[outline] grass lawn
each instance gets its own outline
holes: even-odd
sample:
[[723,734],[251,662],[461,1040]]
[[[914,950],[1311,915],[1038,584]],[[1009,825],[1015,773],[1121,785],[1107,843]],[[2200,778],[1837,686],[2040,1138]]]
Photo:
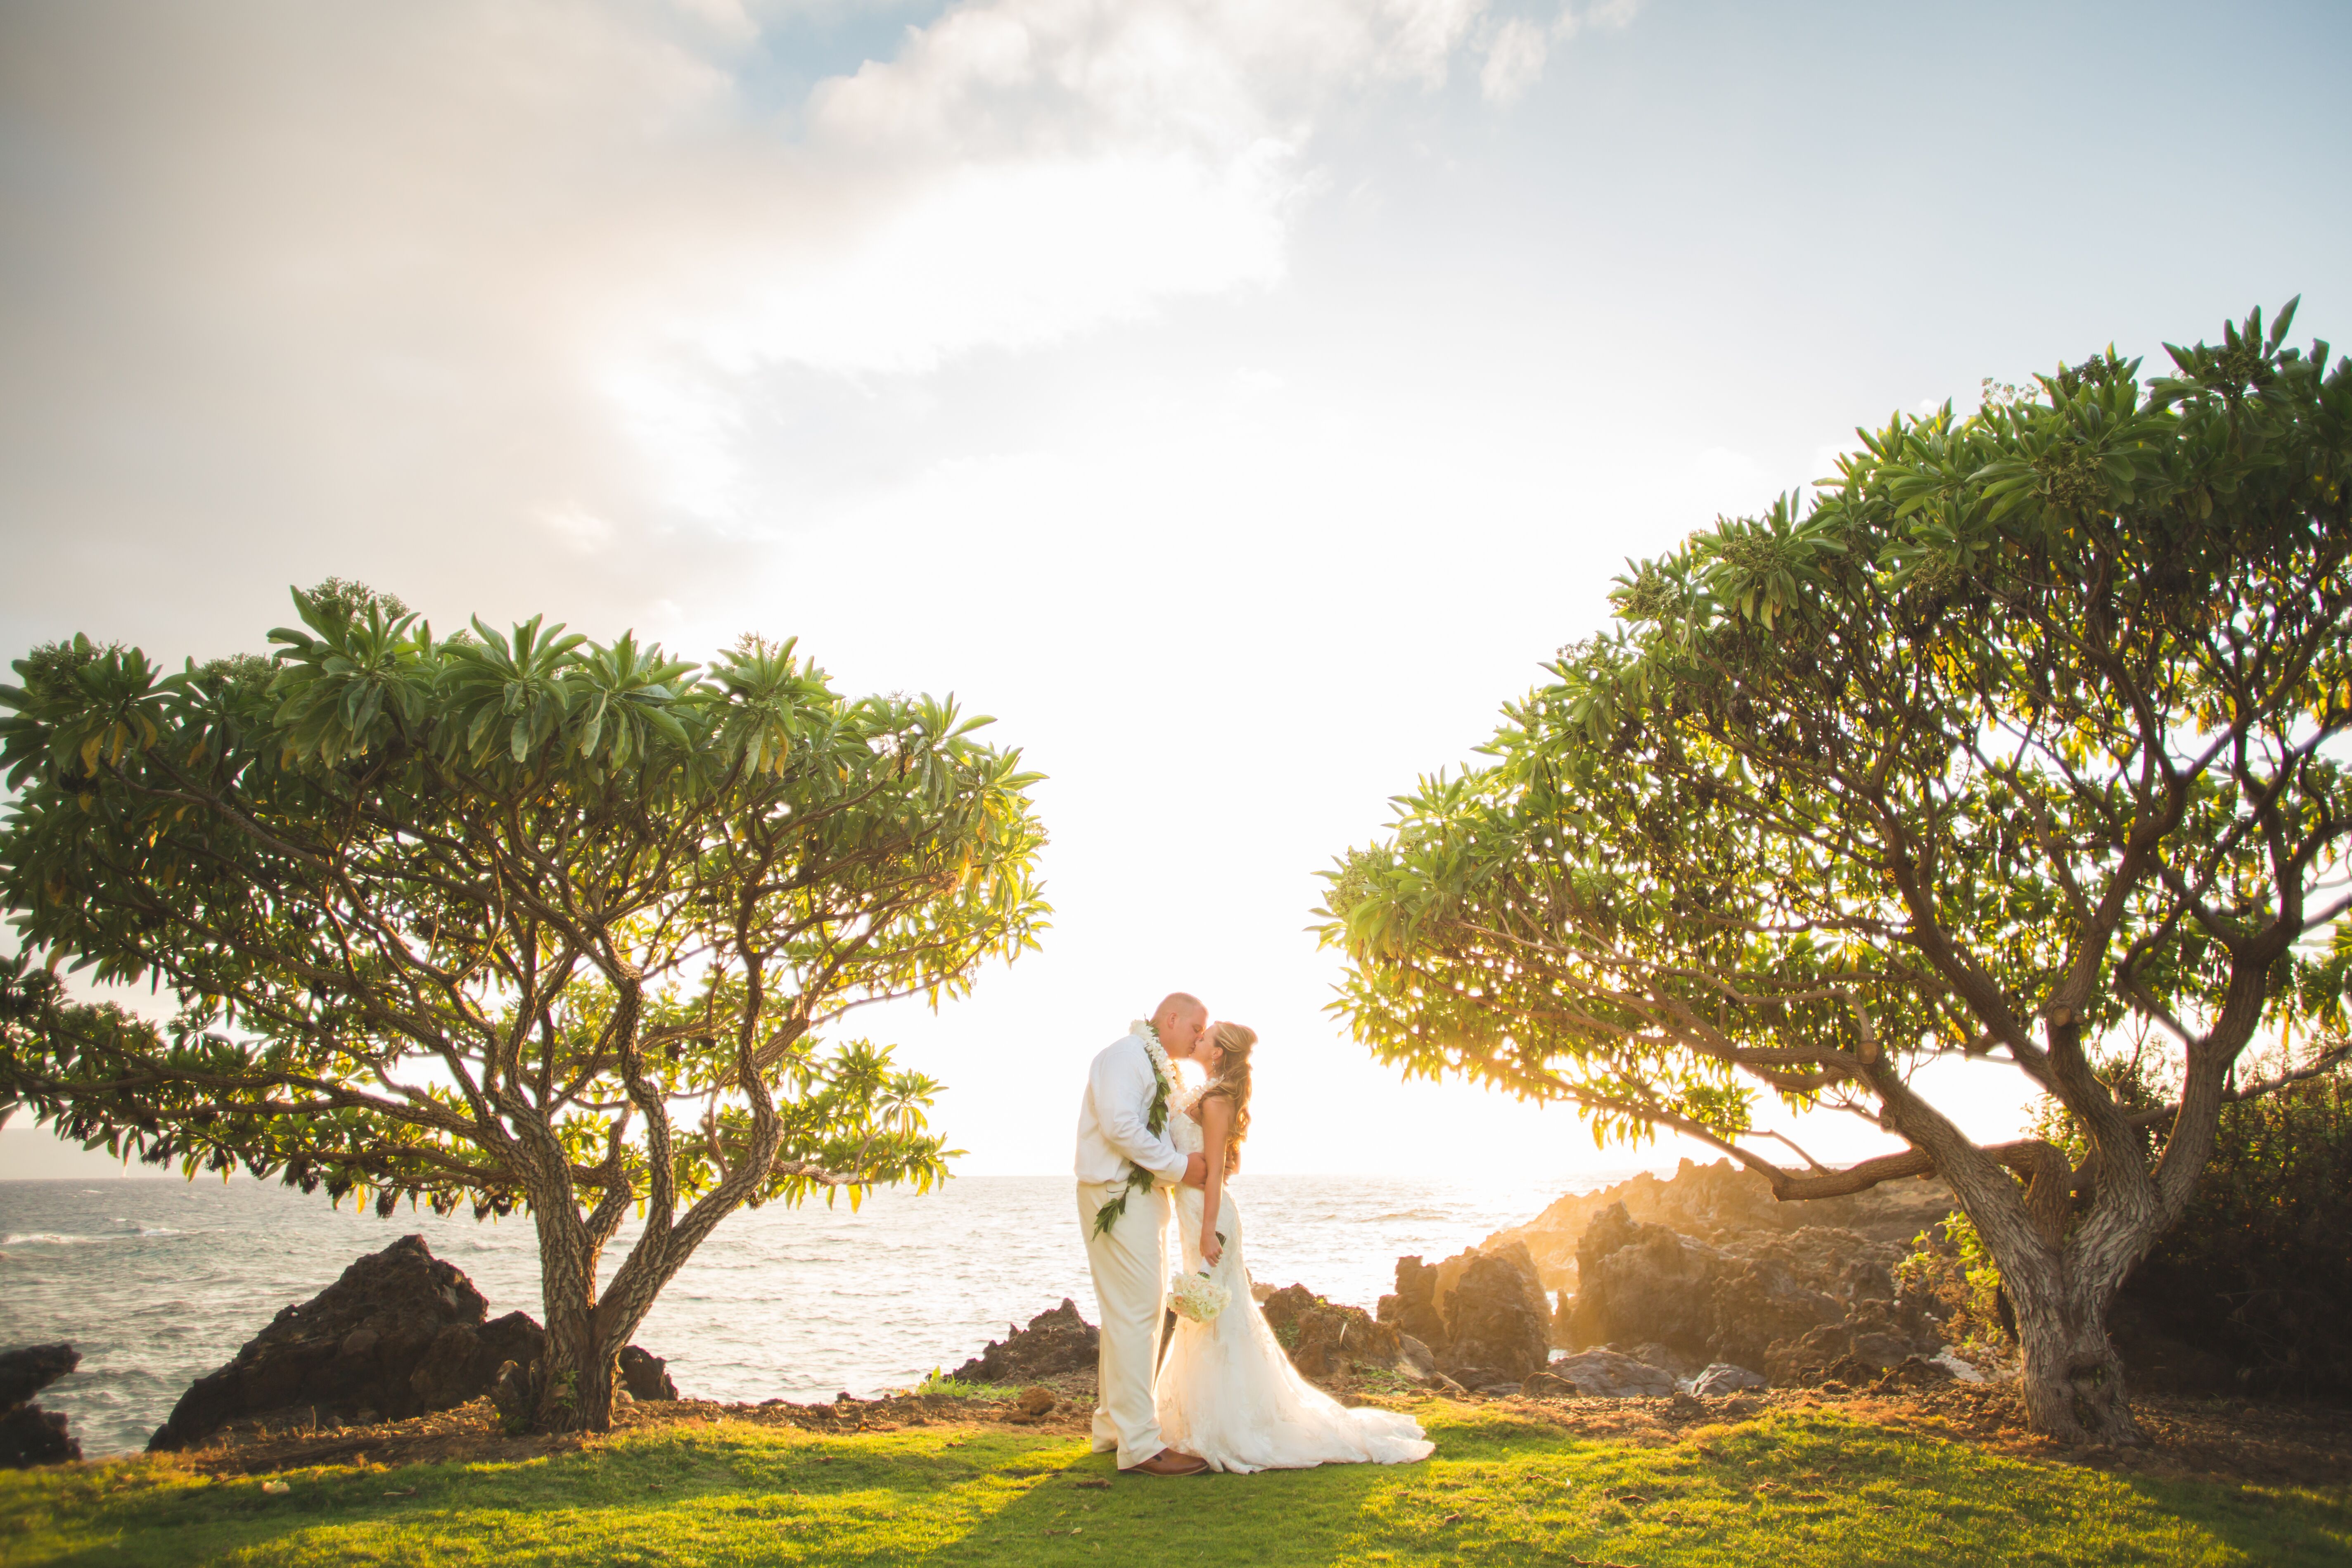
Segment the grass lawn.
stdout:
[[1769,1411],[1750,1422],[1693,1428],[1678,1443],[1651,1447],[1585,1439],[1502,1409],[1432,1400],[1418,1411],[1440,1451],[1428,1464],[1164,1481],[1121,1480],[1082,1440],[963,1426],[842,1436],[728,1421],[621,1434],[601,1449],[520,1462],[313,1468],[273,1479],[209,1479],[173,1461],[143,1460],[0,1475],[0,1563],[17,1564],[323,1563],[653,1563],[1227,1564],[1612,1563],[1657,1568],[1698,1565],[2260,1563],[2271,1568],[2352,1563],[2352,1492],[2146,1478],[2005,1457],[1959,1440],[1862,1424],[1832,1409]]

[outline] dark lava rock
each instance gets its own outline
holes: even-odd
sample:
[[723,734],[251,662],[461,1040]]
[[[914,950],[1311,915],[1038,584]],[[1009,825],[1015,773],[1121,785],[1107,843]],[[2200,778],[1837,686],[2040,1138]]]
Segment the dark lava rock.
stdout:
[[0,1353],[0,1412],[29,1402],[39,1391],[74,1370],[81,1357],[68,1342],[30,1346]]
[[1009,1325],[1005,1341],[991,1342],[979,1356],[966,1363],[950,1375],[956,1380],[968,1383],[1009,1384],[1092,1368],[1098,1360],[1099,1331],[1081,1318],[1072,1300],[1066,1298],[1057,1307],[1033,1317],[1025,1330]]
[[79,1444],[67,1435],[68,1418],[63,1414],[44,1411],[28,1402],[40,1391],[75,1369],[81,1356],[68,1343],[29,1346],[0,1354],[0,1468],[19,1468],[80,1459]]
[[623,1384],[633,1398],[640,1400],[677,1401],[679,1396],[676,1384],[667,1372],[665,1360],[654,1356],[632,1344],[623,1350],[619,1357],[618,1367]]
[[1748,1368],[1726,1363],[1718,1363],[1707,1366],[1696,1379],[1692,1393],[1702,1399],[1731,1394],[1735,1393],[1763,1390],[1768,1384],[1763,1375]]
[[[1917,1233],[1935,1225],[1957,1205],[1948,1186],[1933,1177],[1895,1181],[1847,1197],[1782,1203],[1774,1199],[1766,1177],[1720,1160],[1704,1167],[1685,1159],[1674,1177],[1664,1179],[1646,1173],[1600,1191],[1563,1196],[1528,1224],[1498,1232],[1483,1245],[1490,1247],[1515,1239],[1528,1243],[1548,1289],[1581,1289],[1576,1254],[1589,1224],[1612,1205],[1622,1204],[1636,1221],[1655,1224],[1713,1246],[1733,1250],[1757,1237],[1807,1226],[1837,1226],[1870,1244],[1899,1244],[1902,1251]],[[1838,1294],[1892,1294],[1861,1280],[1856,1290]]]
[[511,1360],[526,1370],[541,1356],[545,1332],[520,1310],[487,1321],[487,1301],[459,1269],[432,1256],[422,1236],[408,1236],[348,1267],[338,1280],[308,1302],[287,1306],[226,1365],[192,1384],[148,1445],[152,1452],[181,1449],[240,1419],[283,1415],[329,1423],[362,1419],[401,1419],[464,1404],[488,1394],[501,1366]]
[[1708,1300],[1713,1287],[1732,1262],[1723,1252],[1663,1226],[1634,1221],[1622,1203],[1604,1210],[1588,1225],[1577,1253],[1579,1288],[1567,1310],[1569,1339],[1574,1345],[1663,1341],[1687,1353],[1704,1352],[1708,1334]]
[[1634,1222],[1621,1204],[1596,1215],[1584,1233],[1577,1256],[1580,1289],[1563,1311],[1563,1337],[1573,1346],[1616,1342],[1661,1342],[1694,1365],[1719,1361],[1751,1366],[1763,1362],[1770,1346],[1845,1316],[1843,1304],[1819,1286],[1843,1277],[1850,1258],[1838,1246],[1838,1234],[1812,1229],[1763,1238],[1745,1256],[1703,1243],[1660,1226]]
[[1378,1321],[1395,1329],[1400,1335],[1412,1337],[1437,1352],[1444,1352],[1448,1341],[1448,1327],[1438,1303],[1439,1268],[1426,1264],[1419,1255],[1399,1258],[1395,1267],[1396,1292],[1381,1296],[1377,1305]]
[[1549,1399],[1577,1397],[1581,1392],[1575,1384],[1548,1372],[1533,1373],[1522,1383],[1520,1392],[1525,1397]]
[[36,1405],[25,1404],[0,1413],[0,1468],[18,1468],[81,1459],[79,1443],[67,1436],[68,1418],[64,1414],[45,1411]]
[[1937,1331],[1918,1302],[1857,1296],[1891,1286],[1885,1256],[1890,1246],[1852,1231],[1809,1226],[1714,1246],[1632,1218],[1622,1205],[1612,1205],[1591,1220],[1580,1245],[1577,1264],[1581,1288],[1561,1313],[1559,1336],[1575,1348],[1607,1342],[1660,1342],[1688,1365],[1719,1363],[1763,1370],[1775,1384],[1818,1381],[1832,1363],[1851,1352],[1879,1370],[1938,1345]]
[[1444,1300],[1445,1342],[1439,1351],[1443,1368],[1469,1386],[1480,1386],[1465,1375],[1465,1369],[1479,1369],[1496,1374],[1496,1381],[1519,1381],[1544,1368],[1549,1353],[1549,1310],[1531,1257],[1524,1244],[1515,1243],[1471,1258]]
[[1580,1394],[1593,1397],[1651,1397],[1670,1395],[1676,1391],[1674,1373],[1610,1350],[1592,1350],[1552,1360],[1547,1371],[1549,1379],[1572,1384]]
[[1686,1355],[1674,1347],[1659,1342],[1644,1342],[1627,1349],[1622,1345],[1609,1344],[1600,1348],[1622,1351],[1634,1359],[1668,1371],[1679,1378],[1696,1374],[1706,1364],[1703,1360]]
[[1359,1307],[1336,1305],[1297,1283],[1271,1292],[1260,1306],[1264,1316],[1301,1375],[1317,1379],[1330,1376],[1349,1363],[1388,1369],[1399,1368],[1405,1359],[1402,1334],[1391,1325],[1379,1321]]
[[1857,1387],[1875,1382],[1881,1373],[1914,1356],[1915,1344],[1895,1334],[1864,1328],[1860,1332],[1852,1322],[1838,1322],[1815,1327],[1798,1339],[1775,1344],[1766,1357],[1765,1373],[1775,1386],[1818,1386],[1832,1380]]
[[1706,1297],[1705,1352],[1707,1359],[1751,1366],[1764,1362],[1771,1345],[1841,1318],[1845,1310],[1835,1297],[1808,1285],[1801,1277],[1771,1258],[1728,1258],[1711,1284]]

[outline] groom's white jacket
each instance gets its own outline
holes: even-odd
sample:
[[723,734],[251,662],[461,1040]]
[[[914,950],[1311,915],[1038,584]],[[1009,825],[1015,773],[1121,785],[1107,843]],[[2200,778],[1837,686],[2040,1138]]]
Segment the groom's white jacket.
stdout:
[[1144,1039],[1131,1033],[1099,1052],[1091,1066],[1077,1127],[1076,1176],[1082,1183],[1112,1183],[1126,1179],[1129,1162],[1157,1174],[1169,1184],[1181,1184],[1188,1162],[1163,1131],[1156,1134],[1148,1128],[1148,1114],[1157,1089]]

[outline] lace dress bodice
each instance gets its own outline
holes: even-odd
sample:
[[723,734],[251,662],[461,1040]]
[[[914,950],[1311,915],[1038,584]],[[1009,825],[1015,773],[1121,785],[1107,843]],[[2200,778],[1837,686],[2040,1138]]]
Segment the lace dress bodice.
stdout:
[[1190,1112],[1198,1100],[1198,1090],[1187,1090],[1171,1097],[1168,1133],[1178,1152],[1189,1155],[1202,1152],[1204,1149],[1203,1129]]

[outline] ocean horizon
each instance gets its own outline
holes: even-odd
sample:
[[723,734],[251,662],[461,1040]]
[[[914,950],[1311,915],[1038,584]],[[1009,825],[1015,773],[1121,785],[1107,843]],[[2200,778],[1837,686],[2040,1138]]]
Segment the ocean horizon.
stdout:
[[[542,1318],[535,1235],[526,1214],[489,1222],[404,1207],[387,1218],[243,1176],[142,1180],[71,1178],[0,1181],[0,1348],[65,1340],[83,1352],[79,1369],[41,1394],[93,1457],[141,1448],[189,1383],[224,1363],[283,1306],[312,1298],[355,1259],[410,1233],[467,1274],[496,1315],[517,1309]],[[667,1362],[682,1393],[722,1401],[868,1396],[960,1364],[1014,1324],[1070,1298],[1090,1321],[1097,1320],[1069,1176],[961,1176],[928,1194],[884,1188],[853,1211],[846,1201],[745,1210],[730,1216],[667,1289],[635,1339]],[[1460,1181],[1358,1175],[1252,1174],[1239,1180],[1254,1279],[1276,1286],[1301,1283],[1335,1300],[1369,1308],[1391,1286],[1398,1256],[1444,1257],[1530,1217],[1565,1192],[1588,1192],[1657,1165],[1645,1163],[1543,1181]],[[633,1221],[604,1255],[607,1277],[635,1237]]]

